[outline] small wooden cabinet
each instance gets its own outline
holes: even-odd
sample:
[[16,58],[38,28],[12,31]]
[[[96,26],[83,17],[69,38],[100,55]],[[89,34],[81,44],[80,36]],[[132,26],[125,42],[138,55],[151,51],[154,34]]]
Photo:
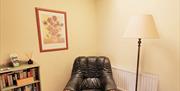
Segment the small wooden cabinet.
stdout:
[[22,64],[21,66],[17,67],[12,67],[5,70],[0,70],[0,91],[41,91],[40,70],[39,72],[40,68],[39,65],[38,65],[34,63],[35,64]]

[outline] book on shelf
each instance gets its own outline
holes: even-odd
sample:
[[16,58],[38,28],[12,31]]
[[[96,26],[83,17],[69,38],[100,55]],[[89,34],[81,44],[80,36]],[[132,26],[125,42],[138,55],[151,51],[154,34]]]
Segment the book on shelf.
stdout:
[[[38,68],[34,67],[36,68],[32,68],[21,70],[11,72],[1,73],[0,76],[0,82],[1,88],[4,88],[12,86],[22,85],[24,82],[24,84],[29,83],[31,83],[37,80],[39,80]],[[18,85],[17,83],[18,81]]]
[[40,85],[37,83],[35,84],[28,85],[20,88],[15,89],[15,91],[39,91],[39,88],[36,86]]

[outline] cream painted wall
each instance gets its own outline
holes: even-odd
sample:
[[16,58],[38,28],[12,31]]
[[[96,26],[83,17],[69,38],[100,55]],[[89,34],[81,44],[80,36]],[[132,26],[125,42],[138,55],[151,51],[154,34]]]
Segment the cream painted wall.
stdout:
[[[2,18],[2,15],[0,13],[0,58],[2,55],[2,51],[1,53],[2,47],[1,48],[2,44],[1,46],[2,42],[1,44],[2,40],[1,41],[2,37],[2,34],[1,36],[2,33],[1,34],[2,27],[2,20],[1,22]],[[1,12],[2,4],[0,0],[0,10]]]
[[[96,12],[95,7],[94,0],[0,0],[1,6],[0,11],[1,21],[0,25],[1,25],[0,33],[2,33],[0,36],[2,39],[0,42],[0,48],[1,46],[0,53],[3,55],[0,55],[0,64],[6,63],[9,57],[9,53],[18,53],[21,58],[25,59],[24,53],[33,51],[33,57],[34,61],[40,65],[41,69],[42,91],[62,91],[70,77],[71,69],[74,58],[80,55],[96,55],[96,26],[95,21],[96,17],[95,12]],[[69,49],[67,50],[50,52],[40,53],[39,50],[37,30],[36,24],[35,7],[39,7],[49,9],[65,11],[67,12],[68,40],[69,38]]]
[[137,43],[137,39],[126,39],[121,37],[126,28],[127,23],[129,16],[133,15],[144,14],[151,14],[154,16],[157,27],[160,37],[160,39],[144,39],[142,44],[141,65],[141,72],[151,73],[159,75],[160,86],[159,87],[159,91],[180,91],[180,75],[178,75],[180,71],[179,69],[180,65],[180,26],[180,0],[98,0],[96,3],[97,9],[98,29],[99,33],[98,39],[99,37],[98,44],[98,55],[105,55],[109,56],[112,61],[113,65],[118,65],[129,70],[135,70],[136,66]]
[[[25,59],[24,53],[33,51],[33,57],[34,61],[38,63],[41,67],[42,91],[62,91],[65,85],[69,78],[71,71],[72,64],[75,57],[79,55],[105,55],[109,57],[114,65],[118,64],[119,65],[129,70],[135,70],[136,60],[137,45],[135,39],[124,39],[121,37],[126,27],[127,22],[129,15],[149,13],[153,14],[160,34],[160,39],[155,39],[143,40],[141,61],[142,67],[142,72],[146,72],[156,74],[158,74],[160,78],[160,82],[159,91],[180,91],[180,73],[178,77],[178,73],[180,72],[180,59],[179,57],[180,53],[179,49],[180,43],[180,29],[179,25],[180,23],[179,18],[180,14],[179,6],[180,2],[176,0],[119,0],[0,0],[0,63],[2,64],[7,62],[9,53],[15,52],[19,54],[21,58]],[[35,16],[34,7],[38,7],[57,10],[62,10],[67,12],[67,18],[69,45],[69,50],[50,52],[40,53],[39,50],[36,23]],[[95,26],[97,22],[98,28]]]

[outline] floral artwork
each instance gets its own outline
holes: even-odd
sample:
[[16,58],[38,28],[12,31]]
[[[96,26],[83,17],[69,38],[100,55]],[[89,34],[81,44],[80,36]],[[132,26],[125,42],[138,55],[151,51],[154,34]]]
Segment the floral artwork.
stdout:
[[46,9],[36,8],[36,14],[38,30],[39,37],[40,51],[43,52],[48,51],[52,51],[66,49],[68,48],[67,39],[67,35],[66,18],[66,13],[61,11],[48,10]]
[[46,17],[48,18],[42,21],[45,28],[43,33],[44,33],[45,36],[43,38],[45,44],[56,43],[64,43],[65,41],[63,37],[61,37],[62,33],[61,35],[62,29],[62,28],[64,25],[64,24],[59,22],[57,18],[59,17],[56,16],[49,16],[51,17]]

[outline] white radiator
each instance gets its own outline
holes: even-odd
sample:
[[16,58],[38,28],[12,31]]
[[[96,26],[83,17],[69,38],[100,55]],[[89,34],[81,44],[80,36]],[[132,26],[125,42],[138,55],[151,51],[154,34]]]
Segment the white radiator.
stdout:
[[[121,67],[116,66],[112,66],[113,73],[114,79],[118,88],[121,89],[126,89],[123,91],[135,91],[135,74],[136,76],[135,72],[130,71],[119,68]],[[141,73],[139,79],[139,91],[158,91],[158,76],[156,75],[149,74],[145,73]]]

